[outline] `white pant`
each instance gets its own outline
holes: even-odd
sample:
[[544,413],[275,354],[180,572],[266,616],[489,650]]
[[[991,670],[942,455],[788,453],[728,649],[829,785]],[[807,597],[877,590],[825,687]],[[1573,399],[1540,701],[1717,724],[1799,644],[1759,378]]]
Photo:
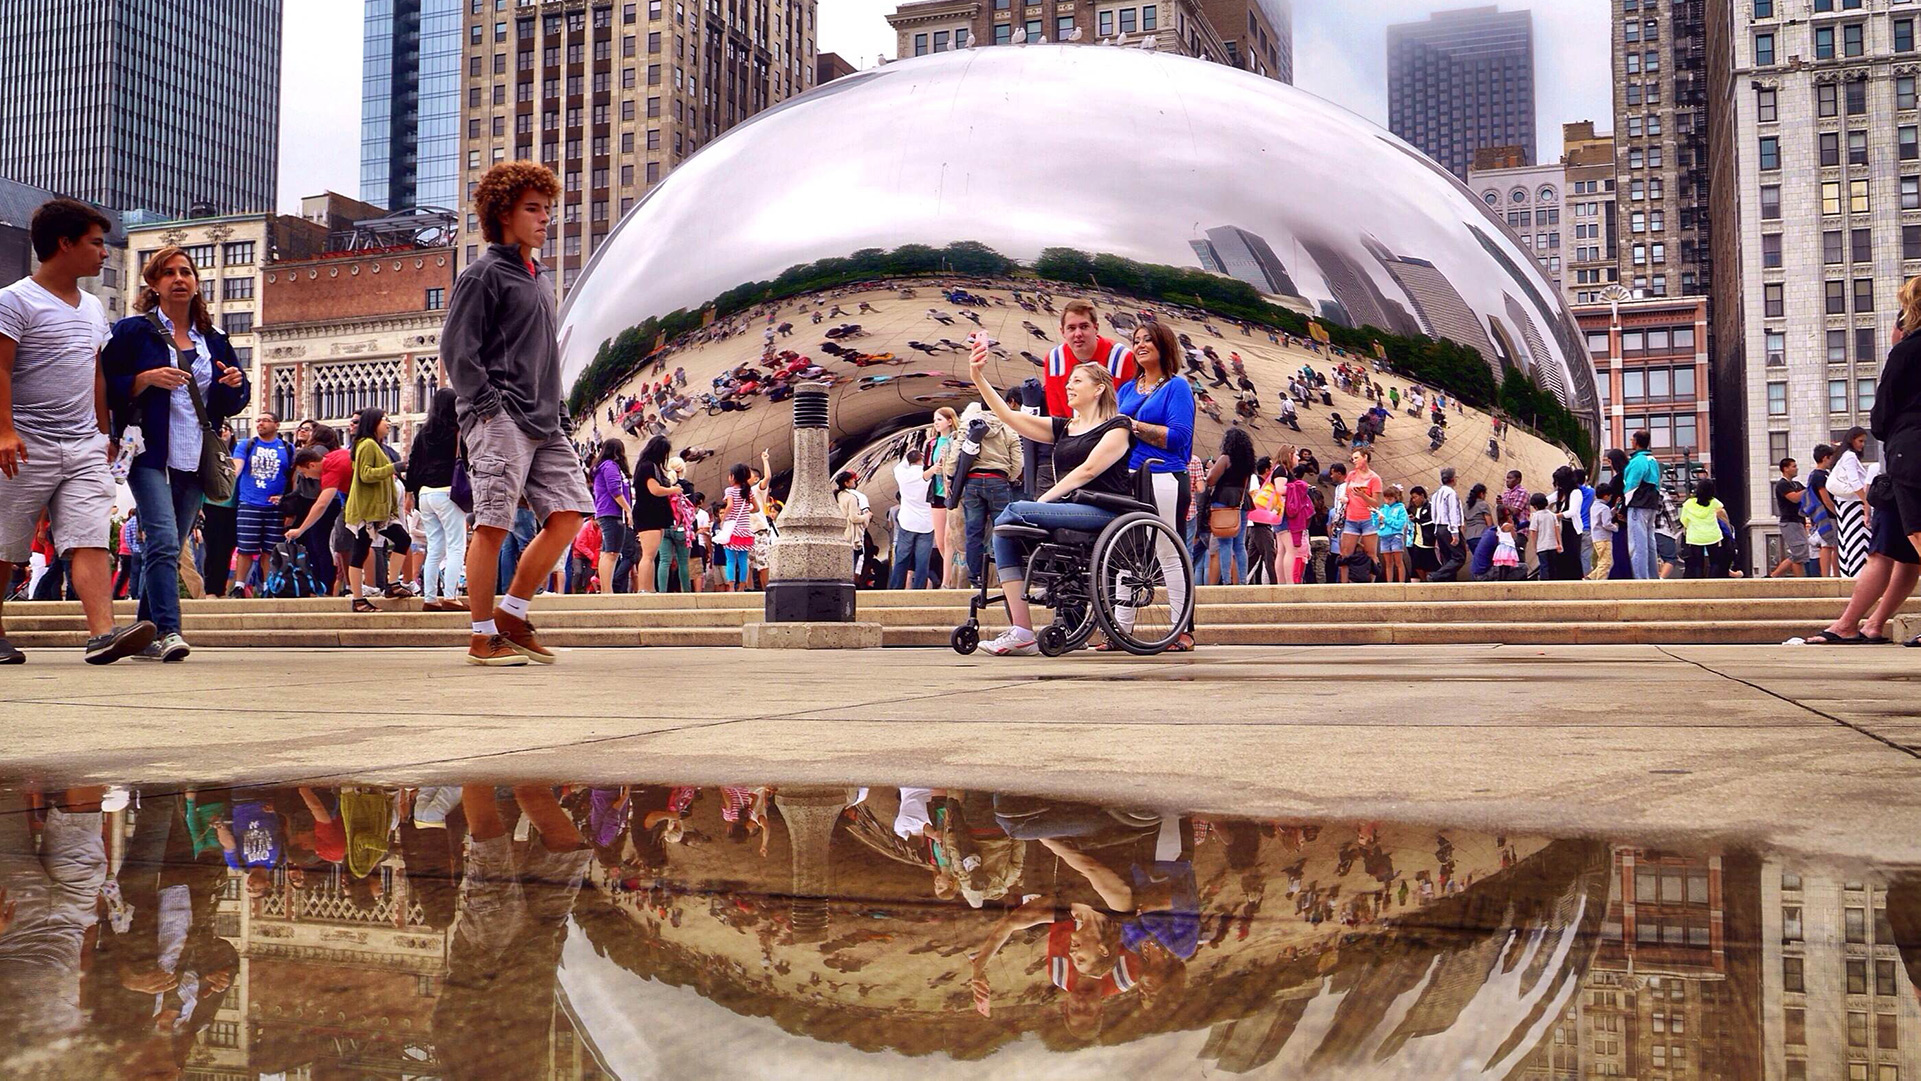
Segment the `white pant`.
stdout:
[[[1187,582],[1177,544],[1162,538],[1157,544],[1157,554],[1164,580],[1171,612],[1178,613],[1184,608],[1187,594]],[[1180,484],[1188,482],[1187,474],[1183,473],[1160,473],[1152,475],[1152,489],[1154,502],[1158,516],[1178,537],[1181,531],[1177,516]],[[1134,624],[1134,609],[1117,606],[1116,618],[1124,630],[1131,631]]]
[[451,500],[451,490],[447,488],[422,488],[419,493],[419,503],[426,540],[426,550],[423,571],[423,599],[427,601],[458,596],[466,549],[466,514]]

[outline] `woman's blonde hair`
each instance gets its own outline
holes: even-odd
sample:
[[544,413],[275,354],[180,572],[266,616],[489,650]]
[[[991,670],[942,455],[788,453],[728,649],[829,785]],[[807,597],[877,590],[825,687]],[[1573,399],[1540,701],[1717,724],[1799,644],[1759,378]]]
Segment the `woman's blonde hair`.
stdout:
[[956,412],[953,408],[943,406],[935,411],[935,418],[945,418],[950,424],[956,428],[958,427],[958,416]]
[[[160,297],[153,283],[171,260],[176,257],[185,258],[198,283],[199,273],[191,255],[179,246],[168,246],[160,249],[147,259],[142,270],[144,285],[135,301],[135,310],[145,314],[159,307]],[[190,301],[189,318],[193,327],[203,334],[211,332],[215,327],[202,293],[197,288]]]
[[1908,279],[1901,287],[1898,294],[1899,311],[1898,323],[1904,333],[1912,333],[1921,329],[1921,276]]
[[1103,422],[1119,415],[1117,395],[1114,379],[1107,369],[1099,363],[1085,362],[1076,365],[1070,374],[1083,373],[1096,382],[1099,391],[1090,417],[1084,418],[1098,422]]

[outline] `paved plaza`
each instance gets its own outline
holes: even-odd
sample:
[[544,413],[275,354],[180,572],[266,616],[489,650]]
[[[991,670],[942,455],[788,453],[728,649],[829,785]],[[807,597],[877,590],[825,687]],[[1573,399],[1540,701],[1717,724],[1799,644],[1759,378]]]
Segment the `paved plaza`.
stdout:
[[1921,673],[1911,652],[1889,647],[1552,647],[1227,647],[1149,661],[1081,654],[1059,660],[962,658],[934,649],[796,653],[724,649],[564,650],[557,666],[476,672],[453,650],[202,650],[186,665],[89,667],[51,650],[7,674],[8,771],[138,783],[287,782],[303,778],[458,783],[478,778],[624,782],[639,777],[710,783],[936,784],[1228,812],[1500,823],[1510,829],[1730,836],[1834,855],[1921,862]]

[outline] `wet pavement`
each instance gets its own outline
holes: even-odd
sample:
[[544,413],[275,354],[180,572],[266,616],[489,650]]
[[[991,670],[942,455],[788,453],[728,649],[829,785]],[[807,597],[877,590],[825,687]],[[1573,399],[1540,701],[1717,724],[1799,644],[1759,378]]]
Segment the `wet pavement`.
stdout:
[[[700,783],[647,783],[142,785],[129,792],[20,780],[1,786],[0,1077],[686,1078],[1098,1077],[1447,1078],[1904,1078],[1921,1076],[1921,865],[1786,848],[1767,833],[1597,834],[1381,819],[1222,813],[1076,801],[1047,791]],[[1855,849],[1902,849],[1899,820]]]

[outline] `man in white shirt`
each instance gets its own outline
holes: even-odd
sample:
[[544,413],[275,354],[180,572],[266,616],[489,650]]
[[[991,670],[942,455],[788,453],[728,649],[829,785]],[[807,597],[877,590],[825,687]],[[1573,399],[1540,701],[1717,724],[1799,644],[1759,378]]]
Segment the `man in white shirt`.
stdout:
[[[98,355],[110,335],[100,301],[79,289],[78,280],[99,274],[105,262],[108,221],[98,210],[74,200],[57,198],[36,209],[30,224],[31,242],[41,263],[32,276],[0,289],[0,595],[10,586],[14,564],[26,564],[40,513],[48,512],[56,554],[71,561],[72,585],[80,597],[89,635],[84,654],[88,663],[105,664],[140,651],[153,640],[157,628],[147,620],[116,628],[112,621],[111,584],[107,553],[115,493],[105,380]],[[0,624],[0,664],[23,664],[25,655],[8,643]]]
[[1434,493],[1432,500],[1439,568],[1429,576],[1429,581],[1453,581],[1467,559],[1463,541],[1464,520],[1461,499],[1456,487],[1456,470],[1452,467],[1444,467],[1440,472],[1440,483]]
[[[910,445],[894,470],[899,496],[894,537],[894,554],[889,589],[925,588],[931,585],[929,565],[933,548],[933,523],[928,493],[930,481],[924,476],[921,447]],[[907,586],[910,564],[913,572],[912,586]]]

